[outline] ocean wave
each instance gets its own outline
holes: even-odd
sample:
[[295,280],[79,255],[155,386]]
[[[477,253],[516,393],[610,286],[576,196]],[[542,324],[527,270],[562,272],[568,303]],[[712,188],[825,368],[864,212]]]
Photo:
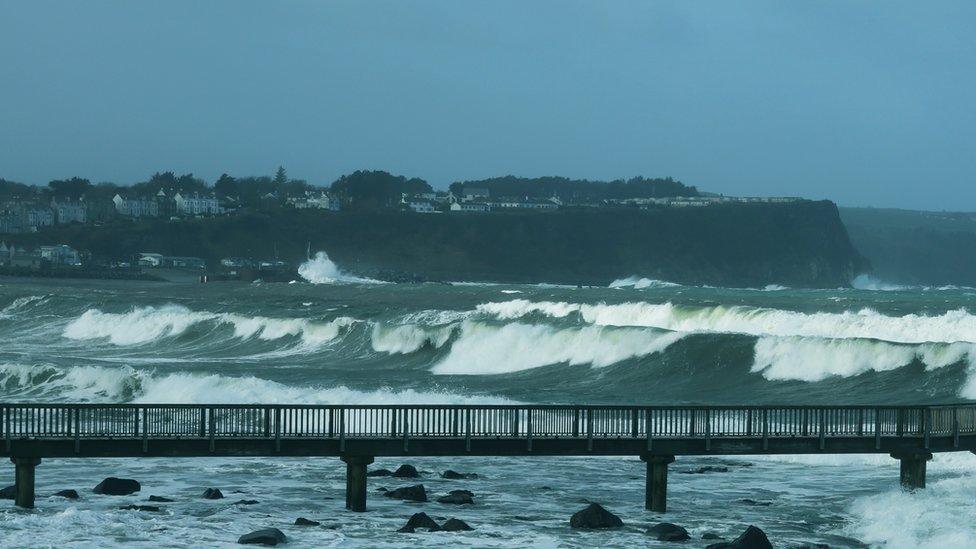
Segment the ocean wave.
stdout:
[[652,332],[647,330],[593,326],[561,328],[545,325],[514,323],[497,326],[474,321],[466,321],[461,324],[457,338],[452,343],[449,353],[431,369],[436,374],[473,375],[492,375],[516,372],[554,364],[567,363],[572,365],[589,364],[594,367],[602,367],[625,360],[661,352],[684,335],[666,332]]
[[610,283],[609,288],[616,288],[651,289],[677,287],[682,286],[679,284],[662,280],[633,276],[621,279],[617,279]]
[[795,380],[811,382],[821,381],[829,377],[851,377],[871,371],[883,372],[901,368],[917,360],[923,363],[929,371],[968,360],[972,362],[976,356],[976,345],[966,343],[907,345],[860,339],[832,339],[789,337],[761,337],[755,343],[755,357],[750,371],[761,374],[767,380]]
[[427,346],[440,349],[450,338],[456,325],[448,325],[435,328],[425,328],[415,324],[404,324],[391,326],[381,323],[375,323],[370,337],[372,346],[375,351],[391,354],[407,354],[415,352]]
[[18,313],[30,308],[30,306],[38,305],[49,297],[48,295],[29,295],[16,298],[2,309],[0,309],[0,319],[9,318]]
[[560,302],[534,302],[522,299],[508,301],[485,303],[477,306],[478,312],[509,320],[535,314],[558,318],[576,314],[586,323],[603,326],[641,326],[681,332],[731,333],[757,336],[814,337],[837,339],[873,339],[899,343],[956,342],[976,343],[976,316],[961,308],[935,316],[912,314],[901,316],[889,316],[870,309],[837,313],[827,312],[806,313],[787,310],[738,306],[689,307],[677,306],[669,302],[659,304],[643,302],[583,304]]
[[0,384],[7,400],[93,402],[97,403],[126,402],[162,404],[189,404],[193,403],[226,404],[254,403],[271,404],[508,404],[515,401],[488,395],[462,395],[450,392],[383,389],[367,391],[353,389],[343,386],[294,386],[252,376],[227,376],[216,374],[175,373],[159,374],[151,370],[137,370],[127,366],[113,368],[97,366],[63,367],[46,364],[35,365],[0,363]]
[[330,321],[321,322],[304,319],[280,319],[258,316],[251,317],[233,313],[217,313],[205,311],[194,311],[180,305],[169,304],[159,307],[148,306],[135,308],[125,313],[110,313],[95,309],[89,309],[65,326],[62,336],[75,340],[89,340],[104,339],[117,346],[128,346],[150,343],[159,339],[181,335],[193,326],[203,323],[226,324],[233,326],[233,337],[244,339],[255,338],[268,341],[289,337],[300,337],[303,345],[312,348],[316,348],[335,339],[346,328],[359,321],[349,317],[339,317]]

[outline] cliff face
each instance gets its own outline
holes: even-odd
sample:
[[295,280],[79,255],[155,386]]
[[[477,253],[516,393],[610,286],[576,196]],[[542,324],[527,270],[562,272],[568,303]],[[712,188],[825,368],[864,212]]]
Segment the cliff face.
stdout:
[[863,261],[851,245],[833,202],[805,202],[789,204],[732,205],[646,211],[609,209],[565,210],[549,213],[440,214],[369,213],[330,213],[311,211],[290,211],[271,214],[247,214],[207,220],[161,221],[100,227],[63,227],[30,236],[37,242],[64,242],[98,255],[117,257],[148,251],[205,257],[212,264],[221,257],[234,256],[269,258],[277,251],[279,258],[294,260],[304,259],[307,242],[314,250],[325,250],[342,269],[361,275],[407,273],[431,280],[458,281],[537,282],[604,285],[615,279],[633,275],[690,284],[755,287],[773,283],[799,287],[834,287],[847,285]]
[[891,283],[935,286],[948,285],[976,286],[976,213],[929,212],[921,211],[863,208],[843,208],[840,213],[855,245],[870,261],[873,275],[883,281]]

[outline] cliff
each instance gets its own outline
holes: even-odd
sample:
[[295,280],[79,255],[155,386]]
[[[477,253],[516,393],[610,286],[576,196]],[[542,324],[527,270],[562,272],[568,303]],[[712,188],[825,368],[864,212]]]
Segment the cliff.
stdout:
[[54,228],[25,238],[38,243],[62,242],[103,257],[127,257],[140,252],[200,256],[213,265],[222,257],[233,256],[301,260],[310,242],[312,250],[325,250],[343,270],[366,276],[415,275],[419,279],[453,281],[539,282],[604,285],[617,278],[635,275],[690,284],[757,286],[780,284],[801,287],[833,287],[847,285],[863,261],[850,243],[833,202],[802,202],[787,204],[720,205],[701,208],[562,210],[550,213],[503,212],[487,214],[415,214],[391,212],[335,213],[306,210],[243,214],[221,218],[174,221],[121,222],[100,227],[67,226]]
[[976,213],[938,212],[866,208],[842,208],[840,212],[844,223],[856,248],[869,259],[874,277],[890,283],[935,286],[948,285],[976,286]]

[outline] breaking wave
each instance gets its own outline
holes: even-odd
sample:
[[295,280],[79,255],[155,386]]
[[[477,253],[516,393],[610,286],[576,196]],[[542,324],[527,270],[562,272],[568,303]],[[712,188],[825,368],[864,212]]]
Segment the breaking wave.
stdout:
[[179,305],[165,305],[160,307],[147,306],[135,308],[125,313],[109,313],[96,309],[90,309],[64,327],[63,336],[75,340],[104,339],[118,347],[151,343],[159,339],[181,335],[193,326],[207,322],[232,325],[235,337],[243,339],[256,338],[263,340],[275,340],[290,336],[300,337],[304,345],[315,348],[338,337],[343,329],[357,323],[356,318],[340,317],[327,322],[318,322],[305,319],[280,319],[257,316],[251,317],[229,313],[198,312]]
[[589,364],[595,367],[602,367],[625,360],[660,352],[676,341],[682,338],[683,334],[664,332],[651,332],[647,330],[594,326],[558,328],[552,326],[513,323],[497,326],[466,320],[460,327],[460,334],[453,343],[447,356],[432,368],[434,374],[485,375],[510,373],[554,364],[567,363],[572,365]]
[[581,304],[561,302],[532,302],[525,299],[479,304],[478,311],[503,319],[514,319],[533,314],[540,314],[555,318],[563,318],[576,313],[586,323],[604,326],[638,326],[685,332],[733,333],[757,336],[802,337],[814,337],[839,339],[860,338],[902,343],[918,343],[937,342],[946,343],[965,342],[976,343],[976,317],[964,309],[957,309],[935,316],[912,314],[901,316],[887,316],[870,309],[837,313],[825,312],[807,313],[785,310],[738,306],[682,307],[669,303],[657,304],[642,302],[615,304]]
[[659,288],[678,287],[682,285],[666,281],[647,278],[632,276],[626,278],[614,280],[609,286],[611,288],[625,288],[629,287],[635,289],[654,289]]
[[52,365],[9,364],[0,364],[0,386],[10,401],[25,400],[62,400],[88,402],[125,402],[171,404],[197,403],[236,404],[256,403],[281,404],[506,404],[514,402],[504,398],[485,395],[461,395],[448,392],[382,389],[371,391],[362,391],[340,386],[294,386],[252,376],[235,377],[212,374],[173,373],[159,374],[150,370],[137,370],[127,366],[115,368],[95,366],[85,366],[64,368]]

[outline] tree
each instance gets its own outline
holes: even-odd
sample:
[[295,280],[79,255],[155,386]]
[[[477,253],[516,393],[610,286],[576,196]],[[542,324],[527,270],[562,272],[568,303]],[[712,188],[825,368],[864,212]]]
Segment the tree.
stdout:
[[54,180],[49,182],[48,186],[55,195],[66,197],[77,200],[93,187],[88,179],[73,177],[65,180]]
[[280,189],[287,183],[288,179],[286,171],[282,166],[279,166],[273,181],[275,182],[276,189]]
[[433,191],[431,187],[425,180],[417,178],[408,179],[403,176],[395,176],[384,171],[358,171],[342,176],[331,185],[332,192],[344,202],[352,210],[370,210],[396,208],[400,201],[403,193],[413,194]]

